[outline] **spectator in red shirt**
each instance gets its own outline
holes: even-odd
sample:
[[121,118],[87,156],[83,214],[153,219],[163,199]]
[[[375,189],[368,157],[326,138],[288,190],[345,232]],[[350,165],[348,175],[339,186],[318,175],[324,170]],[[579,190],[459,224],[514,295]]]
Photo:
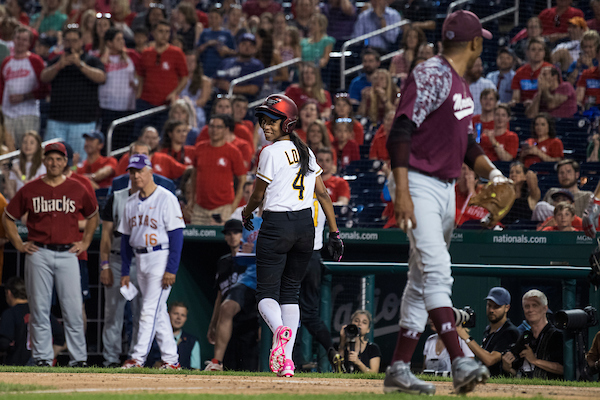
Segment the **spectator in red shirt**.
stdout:
[[538,83],[537,79],[543,67],[549,66],[552,67],[550,63],[545,61],[548,53],[545,43],[540,38],[532,38],[529,42],[527,49],[527,57],[529,62],[518,69],[512,81],[511,88],[513,90],[512,103],[524,103],[529,100],[533,99],[538,89]]
[[243,4],[242,9],[247,18],[254,16],[260,17],[263,13],[268,12],[274,15],[279,12],[283,11],[281,4],[280,4],[273,0],[248,0]]
[[578,81],[576,89],[577,103],[583,107],[598,105],[600,104],[600,69],[598,66],[591,68],[584,71]]
[[194,146],[185,145],[186,138],[189,130],[187,124],[178,120],[170,119],[165,124],[163,131],[163,137],[160,152],[169,155],[178,162],[185,165],[192,165],[195,150]]
[[352,122],[339,122],[334,125],[333,132],[335,139],[332,144],[333,149],[337,152],[338,166],[338,171],[340,171],[351,162],[360,159],[360,153],[359,146],[355,141],[351,139],[352,135]]
[[569,82],[561,82],[560,72],[552,66],[547,67],[543,67],[538,79],[538,90],[532,100],[526,107],[525,113],[528,118],[532,118],[541,111],[547,112],[552,116],[556,118],[567,118],[572,117],[577,111],[577,103],[575,90]]
[[481,136],[480,145],[490,160],[491,161],[511,161],[516,158],[519,146],[519,139],[516,133],[509,130],[509,122],[511,113],[508,105],[501,104],[496,107],[494,115],[494,122],[495,128],[492,130],[485,130]]
[[386,113],[382,124],[376,133],[371,143],[369,154],[369,159],[373,159],[380,160],[387,162],[391,159],[390,158],[386,145],[389,134],[394,120],[395,114],[395,110],[391,110]]
[[[191,219],[193,225],[221,225],[230,218],[232,213],[237,207],[242,197],[247,170],[244,164],[242,155],[239,150],[226,140],[226,126],[218,114],[210,118],[208,126],[209,141],[202,141],[196,147],[194,162],[195,176],[192,180],[193,186],[192,191],[194,198],[192,202],[193,206],[193,213]],[[237,190],[234,190],[234,180],[236,184]]]
[[[160,140],[160,137],[157,130],[154,127],[148,126],[142,130],[142,133],[139,138],[139,142],[145,144],[149,147],[149,154],[151,158],[153,172],[157,174],[172,180],[177,180],[183,175],[187,168],[184,164],[178,162],[172,157],[166,154],[159,152],[157,152]],[[127,167],[129,163],[129,152],[128,154],[123,155],[119,161],[116,175],[119,176],[127,172]]]
[[548,226],[542,229],[544,231],[553,231],[566,232],[579,231],[573,226],[573,222],[575,217],[575,210],[574,205],[566,201],[564,201],[557,204],[554,210],[554,220],[556,221],[556,225],[552,226]]
[[302,63],[300,69],[299,80],[299,84],[293,84],[286,89],[285,94],[293,100],[300,109],[308,99],[313,99],[317,101],[319,111],[323,119],[329,119],[331,112],[331,107],[332,103],[330,93],[323,88],[320,69],[313,63]]
[[455,191],[456,198],[455,205],[456,209],[455,220],[456,226],[462,226],[465,222],[473,220],[478,221],[485,217],[489,212],[483,208],[478,206],[468,205],[470,198],[476,194],[482,188],[478,184],[478,180],[474,171],[465,164],[463,162],[460,177],[456,180]]
[[87,155],[87,159],[83,162],[82,166],[77,168],[77,173],[81,175],[85,175],[90,181],[94,190],[100,188],[106,188],[110,187],[117,168],[117,160],[112,157],[105,157],[101,155],[101,150],[104,146],[104,134],[99,131],[93,131],[82,135],[85,140],[84,149]]
[[[224,114],[233,115],[233,111],[232,100],[223,95],[218,95],[213,104],[210,115]],[[247,141],[250,145],[254,147],[255,139],[253,133],[253,131],[248,128],[245,123],[235,123],[234,134],[241,139]],[[196,145],[202,141],[209,140],[209,129],[207,125],[205,125],[196,139],[195,143]]]
[[235,146],[239,150],[243,157],[245,163],[245,167],[248,171],[255,154],[253,147],[246,141],[236,136],[234,132],[235,127],[235,123],[233,117],[228,114],[218,114],[214,116],[216,119],[217,115],[222,121],[225,126],[225,133],[227,142]]
[[331,133],[332,127],[332,122],[340,118],[349,118],[353,119],[353,139],[360,145],[364,145],[364,129],[361,123],[354,118],[353,107],[351,100],[348,93],[336,93],[334,101],[334,107],[332,111],[332,119],[325,124]]
[[326,187],[329,195],[334,205],[348,205],[350,197],[350,188],[346,180],[341,177],[334,174],[335,164],[333,160],[333,154],[330,148],[322,148],[317,151],[316,158],[317,162],[323,171],[321,176]]
[[533,164],[539,162],[555,162],[560,160],[564,157],[563,150],[563,144],[561,140],[556,137],[556,133],[554,119],[546,113],[542,113],[533,118],[531,130],[532,138],[526,140],[522,145],[520,159],[528,169]]
[[[188,78],[187,62],[184,53],[178,48],[168,43],[171,31],[169,22],[161,19],[154,27],[152,33],[155,43],[154,47],[147,48],[143,51],[140,62],[136,67],[139,82],[136,105],[136,111],[142,111],[165,104],[172,104],[178,99],[181,92],[186,86]],[[167,112],[165,111],[136,121],[135,132],[139,132],[144,125],[163,126],[167,118]]]
[[114,20],[116,25],[123,23],[130,27],[137,13],[132,12],[130,6],[129,0],[110,0],[110,12]]
[[543,31],[542,34],[547,37],[552,42],[562,39],[568,36],[567,32],[569,20],[574,17],[579,17],[584,18],[583,12],[577,8],[571,7],[572,0],[557,0],[556,2],[557,6],[543,10],[539,15]]
[[[232,115],[234,119],[236,125],[240,124],[248,128],[250,132],[254,131],[254,123],[246,118],[248,111],[248,100],[245,96],[241,95],[234,95],[231,100],[232,110]],[[255,137],[253,147],[256,148],[256,139]]]
[[473,116],[472,121],[473,127],[477,134],[477,136],[481,138],[483,133],[488,130],[494,130],[494,115],[499,99],[499,95],[497,91],[492,88],[488,88],[481,91],[480,100],[482,111],[483,113]]

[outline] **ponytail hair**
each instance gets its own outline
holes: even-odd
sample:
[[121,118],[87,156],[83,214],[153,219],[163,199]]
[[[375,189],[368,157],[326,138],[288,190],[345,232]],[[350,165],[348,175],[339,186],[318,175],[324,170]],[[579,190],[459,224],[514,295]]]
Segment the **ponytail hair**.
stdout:
[[314,172],[309,166],[310,156],[310,152],[308,147],[298,136],[295,131],[289,134],[290,139],[297,149],[299,154],[300,162],[300,173],[305,176],[309,172]]

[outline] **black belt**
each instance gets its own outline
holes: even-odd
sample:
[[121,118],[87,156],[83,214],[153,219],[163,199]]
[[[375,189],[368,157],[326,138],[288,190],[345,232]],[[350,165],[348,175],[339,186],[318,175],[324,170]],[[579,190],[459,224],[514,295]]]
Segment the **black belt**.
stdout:
[[122,253],[119,251],[115,250],[111,250],[110,253],[115,255],[119,255]]
[[54,251],[63,252],[70,250],[73,245],[71,244],[45,244],[38,242],[34,242],[35,245],[41,248],[43,248]]
[[136,254],[141,254],[148,253],[161,250],[168,250],[169,247],[165,244],[164,246],[163,244],[152,247],[138,248],[133,249]]

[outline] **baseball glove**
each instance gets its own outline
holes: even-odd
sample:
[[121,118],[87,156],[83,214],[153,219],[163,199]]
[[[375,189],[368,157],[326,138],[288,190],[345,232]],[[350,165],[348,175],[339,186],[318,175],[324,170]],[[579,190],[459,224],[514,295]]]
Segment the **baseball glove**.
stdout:
[[480,220],[481,224],[488,227],[492,227],[504,217],[510,210],[516,198],[516,193],[512,181],[508,180],[504,182],[490,182],[478,193],[469,199],[469,205],[479,206],[487,210],[489,214]]

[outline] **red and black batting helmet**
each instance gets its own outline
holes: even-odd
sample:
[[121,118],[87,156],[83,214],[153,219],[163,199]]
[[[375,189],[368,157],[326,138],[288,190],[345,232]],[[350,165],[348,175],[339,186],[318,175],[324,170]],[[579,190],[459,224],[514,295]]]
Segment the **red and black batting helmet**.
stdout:
[[279,119],[283,119],[281,126],[282,131],[288,134],[293,132],[294,129],[298,120],[298,109],[294,101],[284,95],[278,94],[274,94],[267,97],[262,104],[255,109],[255,114],[260,119],[261,114],[275,120]]

